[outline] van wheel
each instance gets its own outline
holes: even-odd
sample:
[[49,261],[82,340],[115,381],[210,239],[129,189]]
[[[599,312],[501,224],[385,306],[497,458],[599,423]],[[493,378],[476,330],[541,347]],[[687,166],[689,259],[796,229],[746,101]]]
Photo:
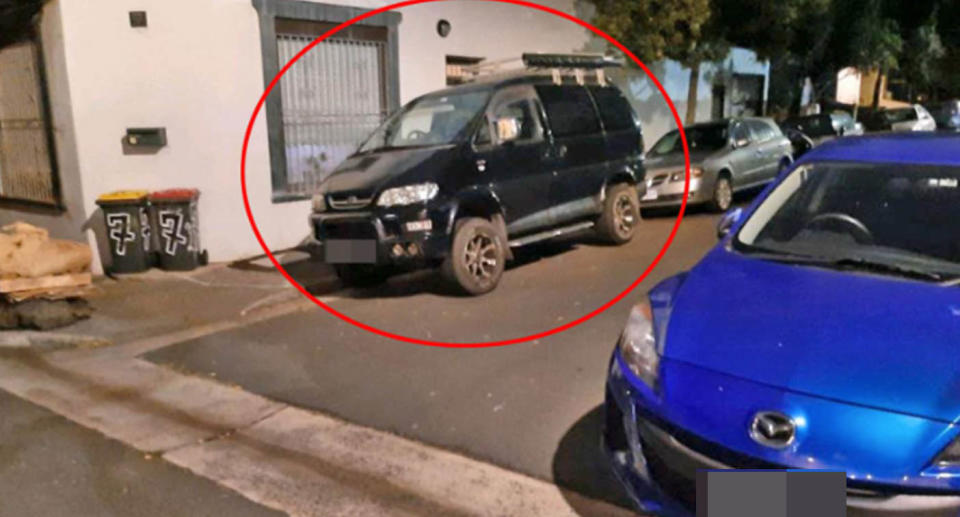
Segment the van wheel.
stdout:
[[617,184],[608,189],[602,213],[596,224],[596,229],[599,237],[608,242],[615,244],[623,244],[629,242],[632,238],[640,221],[639,201],[636,189],[632,184]]
[[726,212],[731,206],[733,198],[733,192],[730,180],[725,176],[719,176],[715,182],[713,195],[708,207],[713,211],[718,212]]
[[492,291],[497,285],[504,271],[506,252],[506,245],[496,227],[488,220],[480,218],[465,218],[457,222],[450,253],[442,265],[442,272],[445,278],[470,295],[479,295]]
[[386,267],[367,264],[338,264],[333,266],[337,275],[343,284],[350,287],[372,287],[381,284],[387,280],[391,273],[390,269]]

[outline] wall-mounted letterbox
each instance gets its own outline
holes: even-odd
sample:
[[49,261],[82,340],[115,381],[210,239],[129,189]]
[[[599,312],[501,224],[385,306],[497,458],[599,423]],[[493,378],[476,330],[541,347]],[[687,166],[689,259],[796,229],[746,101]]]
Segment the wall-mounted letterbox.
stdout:
[[159,127],[157,128],[127,128],[125,138],[125,142],[128,146],[141,148],[158,147],[164,147],[167,143],[165,128]]

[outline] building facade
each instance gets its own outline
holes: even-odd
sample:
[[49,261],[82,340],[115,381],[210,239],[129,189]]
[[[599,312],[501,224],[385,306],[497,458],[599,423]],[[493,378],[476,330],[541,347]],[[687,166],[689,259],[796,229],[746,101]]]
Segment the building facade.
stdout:
[[[200,189],[200,236],[213,261],[233,260],[263,252],[250,230],[242,201],[240,178],[241,149],[249,117],[268,83],[289,59],[320,35],[344,21],[388,2],[351,0],[337,4],[292,0],[53,0],[43,5],[33,39],[0,49],[0,225],[19,219],[48,228],[53,236],[90,242],[105,257],[106,250],[96,196],[112,190],[187,187]],[[510,59],[524,52],[579,52],[605,49],[586,29],[548,13],[498,2],[454,1],[415,5],[374,16],[323,41],[292,66],[271,94],[252,127],[246,158],[246,184],[251,209],[266,243],[275,250],[295,246],[308,236],[309,195],[314,187],[390,112],[417,96],[457,82],[459,66],[484,60]],[[702,67],[698,119],[764,111],[769,65],[756,61],[752,53],[736,48],[724,63]],[[675,125],[664,100],[641,72],[628,69],[614,78],[632,101],[643,122],[648,145]],[[651,65],[684,116],[688,72],[677,64],[669,62]],[[166,142],[161,146],[131,145],[130,134],[140,128],[162,128]],[[548,0],[549,6],[588,20],[591,11],[575,0]]]

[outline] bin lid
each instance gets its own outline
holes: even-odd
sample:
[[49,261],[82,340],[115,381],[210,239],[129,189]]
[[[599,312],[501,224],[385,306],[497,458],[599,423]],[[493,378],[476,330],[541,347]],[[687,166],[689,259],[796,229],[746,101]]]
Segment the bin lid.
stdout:
[[147,190],[118,190],[100,195],[97,199],[97,203],[120,203],[139,202],[145,200],[149,193]]
[[149,196],[150,201],[155,202],[183,202],[195,200],[199,197],[200,193],[198,189],[184,188],[173,188],[175,189],[170,189],[152,192]]

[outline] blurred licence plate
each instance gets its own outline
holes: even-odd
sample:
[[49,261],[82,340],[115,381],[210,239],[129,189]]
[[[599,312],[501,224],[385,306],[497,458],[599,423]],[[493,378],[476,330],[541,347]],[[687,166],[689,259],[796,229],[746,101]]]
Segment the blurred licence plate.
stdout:
[[655,189],[649,189],[642,198],[643,201],[656,200],[658,197],[658,191]]
[[324,254],[325,262],[333,264],[362,263],[376,263],[376,253],[377,241],[370,239],[330,239],[324,241]]

